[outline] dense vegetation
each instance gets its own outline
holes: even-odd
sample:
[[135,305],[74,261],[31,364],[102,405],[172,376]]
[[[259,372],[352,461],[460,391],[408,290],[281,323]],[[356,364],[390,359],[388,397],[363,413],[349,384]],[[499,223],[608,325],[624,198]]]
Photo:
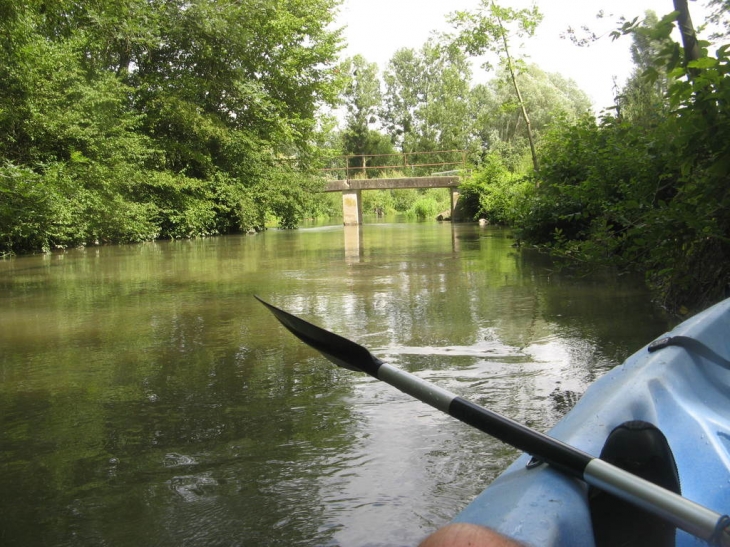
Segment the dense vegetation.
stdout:
[[[430,40],[421,51],[403,50],[396,53],[384,74],[385,94],[379,95],[381,87],[370,83],[377,72],[362,59],[354,59],[349,95],[345,148],[349,153],[376,154],[385,148],[379,132],[368,127],[377,119],[393,145],[403,151],[467,148],[476,171],[462,187],[464,197],[474,216],[513,227],[520,241],[539,246],[571,263],[590,268],[605,266],[643,272],[664,306],[673,310],[697,309],[725,297],[730,290],[730,206],[728,170],[730,166],[728,103],[728,46],[718,46],[728,36],[727,0],[711,0],[716,45],[708,52],[709,43],[697,41],[687,11],[673,12],[661,19],[649,11],[643,19],[619,20],[613,38],[631,39],[635,73],[616,96],[615,105],[596,120],[573,83],[524,63],[510,54],[510,37],[530,36],[542,18],[536,9],[512,10],[484,0],[474,12],[458,12],[450,18],[457,33]],[[496,63],[486,62],[482,68],[500,67],[487,85],[471,86],[467,57],[486,53],[496,54]],[[675,42],[671,34],[679,17],[683,22],[682,44]],[[681,5],[687,10],[687,2],[667,3],[667,11]],[[575,42],[588,43],[596,36],[581,40],[573,36]]]
[[162,237],[189,237],[261,227],[270,213],[286,226],[295,225],[303,213],[312,179],[307,173],[316,156],[316,113],[323,104],[334,104],[340,87],[334,68],[340,46],[339,33],[328,30],[336,0],[223,1],[135,0],[80,2],[65,0],[19,2],[0,0],[0,195],[0,253],[29,251],[108,241],[139,241]]
[[[339,215],[338,195],[317,194],[319,168],[340,166],[338,156],[352,154],[348,168],[362,169],[362,176],[395,176],[388,153],[430,152],[434,162],[451,160],[448,150],[466,150],[473,175],[462,187],[473,217],[512,226],[520,240],[587,266],[605,265],[644,272],[668,308],[697,308],[723,297],[728,289],[730,128],[727,46],[719,46],[728,35],[728,0],[711,0],[715,47],[684,34],[677,44],[671,34],[677,15],[620,21],[614,36],[629,35],[636,68],[633,76],[617,94],[615,105],[596,120],[587,97],[573,82],[524,62],[511,51],[513,39],[531,37],[542,18],[537,8],[515,10],[482,0],[475,11],[451,14],[452,34],[435,35],[419,49],[399,49],[382,72],[362,56],[340,60],[341,38],[332,25],[340,0],[210,0],[34,1],[23,3],[0,0],[0,255],[97,243],[187,237],[260,229],[271,221],[288,228],[313,215]],[[364,195],[366,212],[402,211],[419,218],[429,218],[448,207],[448,192],[373,191]],[[472,57],[493,74],[487,83],[474,85]]]
[[588,267],[603,265],[643,272],[665,306],[676,311],[696,310],[727,296],[730,289],[730,144],[730,120],[727,106],[730,95],[728,46],[717,47],[711,56],[700,41],[699,54],[692,60],[670,36],[675,15],[659,20],[649,13],[643,23],[626,22],[620,32],[634,36],[632,50],[637,71],[617,98],[615,108],[597,121],[589,116],[576,123],[554,125],[539,142],[540,170],[525,177],[507,168],[498,154],[468,183],[468,192],[480,215],[494,221],[513,225],[522,240],[550,249],[552,253]]

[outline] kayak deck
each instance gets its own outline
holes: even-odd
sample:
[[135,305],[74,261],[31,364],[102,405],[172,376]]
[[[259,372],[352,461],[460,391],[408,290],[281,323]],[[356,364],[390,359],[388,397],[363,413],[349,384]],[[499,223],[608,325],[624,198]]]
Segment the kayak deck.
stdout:
[[[677,345],[662,345],[651,353],[646,346],[591,385],[579,402],[548,434],[594,456],[599,455],[609,433],[619,424],[634,420],[642,420],[656,425],[665,435],[673,452],[679,474],[683,496],[722,514],[730,512],[730,298],[685,321],[660,339],[671,337]],[[528,469],[529,455],[524,454],[518,459],[453,520],[481,524],[526,543],[536,545],[594,545],[593,534],[585,483],[565,476],[545,465]],[[675,542],[678,546],[703,544],[696,538],[678,529]]]

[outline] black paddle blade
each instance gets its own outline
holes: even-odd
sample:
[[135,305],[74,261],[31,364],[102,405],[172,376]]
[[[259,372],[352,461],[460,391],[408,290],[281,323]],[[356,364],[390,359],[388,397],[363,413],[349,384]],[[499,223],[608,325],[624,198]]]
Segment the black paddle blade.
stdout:
[[377,372],[382,362],[371,354],[367,349],[358,344],[297,317],[268,303],[259,297],[254,295],[257,299],[269,309],[285,328],[306,344],[320,352],[326,358],[341,367],[354,371],[365,372],[377,378]]

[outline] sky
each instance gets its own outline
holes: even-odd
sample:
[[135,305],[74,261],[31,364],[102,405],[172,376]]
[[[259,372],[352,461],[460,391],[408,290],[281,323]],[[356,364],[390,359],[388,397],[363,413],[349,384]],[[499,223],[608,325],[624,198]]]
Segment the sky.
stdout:
[[[622,15],[629,18],[643,15],[646,10],[654,10],[660,17],[674,10],[672,0],[537,0],[537,4],[544,16],[535,36],[526,40],[519,52],[545,71],[558,73],[573,80],[592,100],[597,114],[602,108],[613,105],[613,77],[621,86],[633,70],[629,49],[631,41],[627,36],[614,42],[607,36],[587,48],[581,48],[559,37],[569,26],[579,30],[584,24],[590,26],[597,34],[610,32],[617,26],[612,23]],[[343,0],[337,24],[344,28],[344,40],[348,44],[342,56],[361,55],[370,62],[376,62],[382,72],[396,50],[404,47],[419,49],[428,39],[432,31],[450,31],[445,15],[457,10],[474,10],[479,4],[479,0]],[[695,28],[704,21],[706,10],[702,1],[691,1],[689,5]],[[500,5],[518,8],[531,6],[529,0],[499,0]],[[478,83],[491,77],[479,68],[475,68],[473,80]],[[614,15],[599,21],[595,15],[601,10]]]

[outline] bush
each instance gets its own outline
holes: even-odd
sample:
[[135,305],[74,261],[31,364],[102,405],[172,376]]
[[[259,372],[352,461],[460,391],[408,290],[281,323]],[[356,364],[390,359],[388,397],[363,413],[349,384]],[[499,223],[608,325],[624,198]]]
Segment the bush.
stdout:
[[324,183],[320,178],[311,176],[286,168],[275,168],[268,171],[252,189],[254,193],[254,203],[264,213],[270,213],[278,219],[279,228],[294,229],[313,207],[313,196],[321,190]]
[[364,214],[369,213],[377,214],[375,213],[386,214],[393,213],[396,211],[394,198],[391,190],[370,190],[362,193],[362,205]]
[[[672,84],[668,96],[673,108],[664,119],[653,125],[629,125],[616,118],[606,117],[601,125],[588,121],[558,129],[546,137],[541,148],[540,187],[527,201],[519,229],[530,241],[546,244],[558,255],[589,264],[602,264],[642,271],[664,305],[670,309],[700,309],[723,298],[730,289],[730,185],[730,115],[724,106],[730,98],[730,64],[722,47],[717,59],[705,58],[695,62],[702,76],[691,75]],[[682,69],[677,69],[674,76],[682,76]]]
[[317,219],[328,219],[342,217],[342,196],[340,192],[316,192],[313,196],[306,210],[306,218]]
[[406,212],[411,209],[420,196],[415,189],[395,189],[390,191],[393,197],[395,210],[399,212]]
[[445,188],[432,188],[424,190],[412,190],[415,194],[416,198],[410,207],[406,212],[407,217],[421,220],[430,219],[434,219],[443,211],[450,208],[450,197],[449,190]]
[[0,167],[0,255],[48,248],[49,244],[48,239],[55,213],[54,197],[43,184],[42,177],[29,169],[8,163]]
[[424,220],[430,218],[435,218],[441,210],[439,203],[432,197],[426,196],[417,200],[406,214],[410,217],[414,217],[420,220]]
[[475,218],[485,218],[492,224],[507,225],[513,226],[525,215],[525,200],[531,196],[534,185],[533,181],[526,177],[513,173],[506,167],[497,153],[491,153],[485,157],[482,164],[466,182],[462,184],[460,189],[467,211]]

